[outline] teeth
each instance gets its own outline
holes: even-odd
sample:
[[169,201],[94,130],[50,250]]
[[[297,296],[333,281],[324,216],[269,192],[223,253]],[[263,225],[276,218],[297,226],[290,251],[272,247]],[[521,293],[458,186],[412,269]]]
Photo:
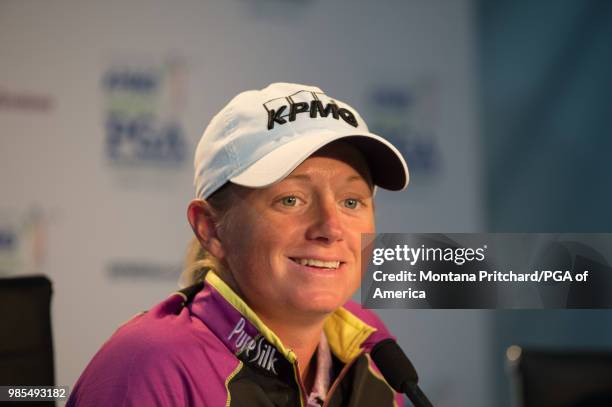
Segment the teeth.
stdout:
[[337,269],[340,265],[340,261],[323,261],[312,259],[295,259],[296,262],[302,265],[307,266],[311,266],[325,268]]

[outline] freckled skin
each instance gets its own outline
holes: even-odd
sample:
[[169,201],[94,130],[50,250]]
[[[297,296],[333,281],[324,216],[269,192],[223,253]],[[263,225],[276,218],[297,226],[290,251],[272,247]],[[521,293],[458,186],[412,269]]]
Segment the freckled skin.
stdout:
[[[319,318],[334,311],[348,300],[360,284],[361,233],[374,233],[375,227],[371,180],[365,160],[356,148],[344,143],[332,143],[308,158],[281,182],[262,189],[241,189],[237,200],[229,211],[226,226],[219,233],[225,261],[242,297],[264,320],[292,320]],[[329,261],[341,260],[341,267],[333,270],[298,265],[292,258],[311,258]]]

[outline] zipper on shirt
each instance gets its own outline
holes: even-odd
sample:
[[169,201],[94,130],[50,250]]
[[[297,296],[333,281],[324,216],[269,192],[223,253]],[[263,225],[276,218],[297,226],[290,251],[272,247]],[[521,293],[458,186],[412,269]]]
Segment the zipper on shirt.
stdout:
[[364,354],[364,349],[359,354],[345,365],[338,376],[334,381],[327,394],[324,402],[323,407],[327,407],[328,406],[334,392],[343,378],[347,373],[350,368],[360,356]]
[[[305,396],[306,392],[305,387],[301,379],[301,376],[299,372],[298,359],[297,361],[297,357],[292,365],[294,371],[295,379],[298,385],[300,404],[301,407],[305,407],[306,400]],[[291,350],[289,350],[290,353],[294,352]]]

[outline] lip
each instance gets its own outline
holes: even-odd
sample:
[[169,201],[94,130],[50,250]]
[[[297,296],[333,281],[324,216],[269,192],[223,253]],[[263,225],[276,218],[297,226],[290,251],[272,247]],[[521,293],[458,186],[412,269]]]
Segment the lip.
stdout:
[[305,255],[297,255],[287,256],[290,260],[297,259],[311,259],[319,261],[330,262],[334,261],[338,261],[342,264],[347,262],[343,259],[338,257],[336,257],[313,255],[303,254]]
[[[325,275],[329,275],[344,272],[346,266],[346,262],[336,259],[327,259],[315,256],[311,257],[292,256],[286,258],[292,266],[296,269],[303,272],[314,273]],[[299,264],[292,259],[299,258],[313,259],[323,261],[340,261],[339,267],[335,269],[327,268],[316,267],[304,265]]]

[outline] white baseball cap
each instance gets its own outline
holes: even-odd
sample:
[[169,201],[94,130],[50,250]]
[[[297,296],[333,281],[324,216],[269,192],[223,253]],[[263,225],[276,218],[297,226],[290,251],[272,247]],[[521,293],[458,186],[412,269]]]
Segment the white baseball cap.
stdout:
[[405,188],[409,181],[409,171],[403,156],[393,145],[383,138],[370,132],[364,120],[352,107],[336,99],[332,99],[317,87],[287,83],[274,83],[261,90],[253,90],[242,92],[232,99],[211,121],[205,130],[196,150],[194,163],[195,171],[194,182],[197,198],[205,199],[229,181],[246,187],[259,188],[268,186],[283,179],[314,152],[331,142],[342,139],[356,146],[366,158],[375,184],[387,190],[400,190]]

